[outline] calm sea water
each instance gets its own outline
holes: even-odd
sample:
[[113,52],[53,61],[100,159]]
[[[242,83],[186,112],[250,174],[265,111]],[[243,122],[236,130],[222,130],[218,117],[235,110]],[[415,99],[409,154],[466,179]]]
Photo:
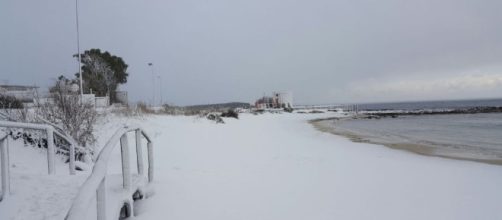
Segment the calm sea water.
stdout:
[[478,100],[465,100],[443,101],[434,101],[412,102],[383,103],[363,104],[359,104],[359,109],[364,110],[412,110],[435,109],[461,109],[477,107],[502,107],[502,99],[482,99]]
[[502,158],[502,113],[485,113],[481,114],[462,114],[440,115],[408,116],[401,116],[397,118],[367,119],[348,120],[334,121],[334,126],[339,129],[357,134],[371,141],[379,143],[400,144],[405,143],[418,144],[436,147],[441,149],[460,154],[467,152],[471,155],[480,155],[480,158],[493,158],[498,159]]
[[[481,114],[459,114],[437,115],[405,116],[400,116],[396,118],[368,119],[346,120],[336,120],[332,121],[334,129],[342,132],[355,134],[371,142],[386,144],[415,144],[433,147],[443,155],[458,156],[465,158],[502,159],[502,113],[485,113]],[[359,105],[359,110],[415,110],[464,109],[476,107],[502,107],[502,99],[486,99],[480,100],[436,101],[363,104]]]

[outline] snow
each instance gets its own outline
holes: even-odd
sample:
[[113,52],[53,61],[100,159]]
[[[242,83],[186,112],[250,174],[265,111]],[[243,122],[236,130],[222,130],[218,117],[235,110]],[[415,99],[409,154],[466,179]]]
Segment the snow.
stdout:
[[332,116],[337,113],[309,115],[289,114],[242,115],[240,120],[227,119],[224,125],[187,117],[155,117],[142,122],[142,126],[154,134],[156,166],[155,187],[156,193],[153,197],[143,201],[137,219],[289,219],[456,219],[502,219],[500,208],[502,200],[502,170],[500,166],[422,156],[375,145],[351,142],[347,139],[318,131],[306,123],[307,119]]
[[[71,208],[68,215],[68,219],[91,219],[97,215],[102,216],[107,216],[107,219],[118,219],[118,214],[124,202],[132,204],[131,194],[137,190],[144,191],[146,194],[148,179],[146,175],[140,175],[140,166],[136,166],[136,170],[131,169],[134,164],[130,160],[135,157],[130,154],[132,146],[128,144],[131,135],[128,139],[124,134],[128,134],[128,132],[135,132],[139,129],[143,131],[141,128],[134,126],[122,127],[116,131],[114,135],[108,140],[106,144],[100,152],[94,165],[92,173],[82,186],[78,195],[74,200],[74,204]],[[120,139],[121,157],[114,157],[120,158],[119,163],[121,163],[123,158],[124,164],[121,169],[108,169],[109,162],[116,162],[116,160],[110,158],[114,152],[114,150],[118,145]],[[97,203],[101,212],[96,215],[96,211],[89,212],[89,209],[96,208]],[[106,194],[100,193],[100,186],[104,186]],[[142,136],[138,134],[139,141],[143,142]],[[110,175],[111,172],[118,172],[118,175]],[[96,193],[100,196],[97,199]],[[148,135],[143,135],[148,139]],[[121,174],[123,169],[124,175]]]
[[[501,166],[423,156],[370,144],[354,143],[345,138],[315,130],[306,120],[317,118],[337,116],[337,113],[311,114],[241,114],[239,120],[225,118],[225,124],[216,124],[203,118],[179,116],[146,116],[142,118],[125,118],[121,116],[108,116],[98,127],[98,150],[120,125],[133,122],[144,128],[153,140],[155,159],[154,183],[155,193],[151,198],[134,203],[137,219],[168,219],[172,220],[195,219],[254,219],[289,219],[383,219],[387,220],[400,219],[502,219],[501,205],[502,201],[502,170]],[[15,202],[0,203],[0,219],[62,219],[77,193],[75,185],[82,184],[87,175],[82,174],[72,177],[61,171],[67,165],[57,162],[57,176],[47,176],[45,163],[36,173],[23,174],[21,167],[13,168]],[[120,152],[117,146],[108,164],[108,175],[115,175],[120,169]],[[30,149],[32,154],[25,154],[27,158],[44,158],[45,153]],[[42,184],[32,184],[36,180]],[[135,143],[130,139],[131,147]]]
[[48,175],[47,154],[45,149],[35,148],[31,146],[24,146],[21,140],[15,141],[11,139],[9,142],[9,150],[11,169],[10,168],[11,184],[11,195],[4,201],[0,202],[0,219],[5,220],[51,219],[63,219],[70,206],[73,199],[76,195],[80,186],[87,176],[87,173],[79,172],[74,176],[69,176],[69,171],[68,164],[64,162],[62,157],[56,155],[56,175]]

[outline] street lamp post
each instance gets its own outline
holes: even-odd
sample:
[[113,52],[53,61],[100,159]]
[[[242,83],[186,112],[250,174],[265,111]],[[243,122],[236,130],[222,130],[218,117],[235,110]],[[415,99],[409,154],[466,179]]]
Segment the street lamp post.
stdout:
[[154,74],[153,63],[148,63],[148,67],[149,66],[151,67],[152,81],[152,106],[156,105],[155,104],[155,78]]
[[79,28],[78,9],[78,0],[75,0],[76,21],[77,40],[77,50],[79,67],[78,70],[79,68],[80,87],[81,103],[83,100],[83,80],[81,68],[81,56],[80,51],[79,32]]
[[162,77],[159,75],[157,75],[157,77],[159,80],[159,92],[160,104],[162,107],[163,103],[163,98],[162,83]]

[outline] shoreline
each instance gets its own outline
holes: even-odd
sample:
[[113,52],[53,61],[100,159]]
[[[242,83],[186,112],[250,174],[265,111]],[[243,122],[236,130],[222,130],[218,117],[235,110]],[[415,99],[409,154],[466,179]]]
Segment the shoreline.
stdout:
[[347,138],[353,142],[358,143],[367,143],[379,145],[384,146],[391,149],[397,150],[401,150],[425,156],[439,157],[442,158],[475,162],[484,163],[494,165],[502,165],[502,159],[477,158],[473,155],[468,155],[466,151],[457,150],[459,151],[443,149],[432,145],[428,145],[411,143],[387,143],[373,140],[357,133],[348,131],[342,131],[338,130],[333,126],[326,125],[326,121],[341,120],[358,120],[353,118],[347,118],[331,117],[329,118],[322,118],[309,120],[308,123],[312,125],[316,130],[327,133],[340,136]]

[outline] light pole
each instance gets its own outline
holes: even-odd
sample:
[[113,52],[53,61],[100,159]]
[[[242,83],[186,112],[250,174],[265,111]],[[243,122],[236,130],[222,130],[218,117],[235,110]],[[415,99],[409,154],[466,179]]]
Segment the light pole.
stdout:
[[155,104],[155,79],[154,74],[153,63],[148,63],[148,67],[149,66],[151,67],[152,81],[152,106],[156,105]]
[[162,83],[162,77],[159,75],[157,75],[157,77],[159,80],[159,92],[160,104],[162,107],[163,103],[163,98]]
[[79,36],[79,28],[78,9],[78,0],[75,0],[76,21],[77,40],[77,49],[79,69],[80,86],[81,102],[83,101],[83,79],[81,69],[81,60]]

